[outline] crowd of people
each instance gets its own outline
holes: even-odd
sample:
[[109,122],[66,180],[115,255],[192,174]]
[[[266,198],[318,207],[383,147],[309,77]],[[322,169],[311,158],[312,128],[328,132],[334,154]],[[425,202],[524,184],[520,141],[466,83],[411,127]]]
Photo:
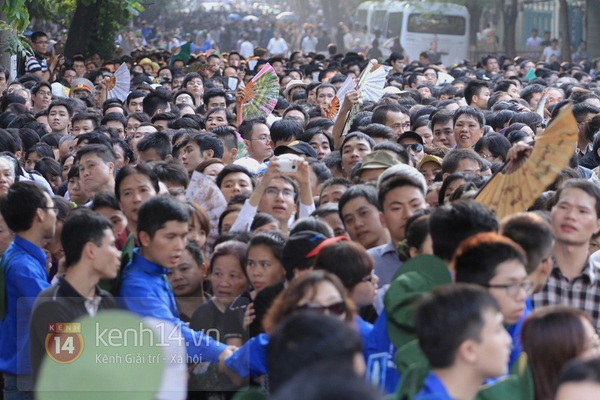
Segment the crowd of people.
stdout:
[[[0,253],[0,359],[5,399],[45,398],[34,388],[62,364],[49,356],[48,327],[121,309],[139,316],[148,325],[171,326],[184,343],[172,352],[184,355],[177,368],[166,368],[159,388],[146,398],[380,399],[387,393],[402,399],[596,399],[600,391],[600,140],[600,97],[598,63],[558,63],[490,56],[448,67],[436,58],[409,62],[400,50],[386,59],[386,84],[378,101],[364,101],[359,90],[349,90],[332,113],[340,88],[349,77],[358,79],[370,61],[362,51],[340,53],[332,42],[323,54],[311,48],[313,33],[310,27],[299,41],[304,51],[290,51],[277,44],[223,52],[178,53],[133,54],[103,61],[98,54],[46,57],[49,36],[41,30],[30,35],[34,54],[24,60],[18,77],[0,65]],[[536,141],[561,113],[571,108],[579,134],[568,165],[530,207],[500,220],[474,197],[496,171],[529,155]],[[278,76],[280,93],[272,114],[246,119],[236,114],[245,99],[245,85],[268,63]],[[76,398],[63,383],[95,381],[94,367],[71,360],[75,368],[51,381],[64,398]],[[117,69],[126,63],[130,72],[123,98],[109,97]],[[106,381],[106,395],[121,398],[111,387]]]

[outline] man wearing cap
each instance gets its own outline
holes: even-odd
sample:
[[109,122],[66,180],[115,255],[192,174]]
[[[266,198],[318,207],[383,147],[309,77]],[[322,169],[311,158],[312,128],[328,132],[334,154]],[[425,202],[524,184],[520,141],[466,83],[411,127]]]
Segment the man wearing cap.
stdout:
[[434,183],[436,175],[442,170],[442,159],[434,155],[427,155],[419,162],[419,170],[424,177],[428,186]]
[[95,93],[95,88],[91,81],[85,78],[75,78],[73,82],[71,90],[71,97],[78,98],[92,97]]
[[308,85],[304,82],[305,81],[292,79],[288,82],[284,91],[284,95],[288,101],[292,102],[294,92],[300,89],[305,89]]
[[284,154],[292,154],[297,155],[305,159],[308,157],[317,158],[316,150],[306,142],[295,140],[286,145],[281,145],[276,148],[274,152],[275,156],[278,156]]
[[268,41],[267,49],[273,57],[277,56],[282,57],[286,57],[289,49],[285,39],[282,38],[279,30],[274,30],[272,38]]
[[362,164],[359,169],[355,171],[354,176],[358,176],[360,179],[360,183],[372,182],[376,182],[380,175],[388,168],[399,163],[399,161],[393,156],[387,152],[382,150],[377,150],[370,153],[365,156],[362,161]]
[[412,158],[416,161],[416,165],[419,165],[420,160],[425,157],[424,148],[424,143],[422,137],[418,133],[411,131],[406,131],[399,136],[397,140],[398,144],[404,146]]

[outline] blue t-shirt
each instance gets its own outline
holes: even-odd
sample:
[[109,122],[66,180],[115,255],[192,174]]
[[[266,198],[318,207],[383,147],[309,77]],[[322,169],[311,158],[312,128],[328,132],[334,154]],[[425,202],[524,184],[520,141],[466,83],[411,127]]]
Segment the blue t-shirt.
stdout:
[[423,389],[415,396],[413,400],[454,400],[448,393],[444,385],[434,373],[430,371],[425,379],[423,383],[424,385]]
[[367,380],[379,388],[385,394],[390,394],[395,392],[400,380],[400,377],[394,359],[396,349],[389,339],[387,328],[387,321],[384,309],[377,319],[368,337],[364,340],[365,354],[367,366]]
[[507,331],[511,336],[513,340],[513,346],[510,354],[509,365],[509,370],[516,360],[521,356],[522,350],[520,339],[520,335],[522,327],[524,322],[527,318],[532,312],[532,306],[531,301],[528,297],[526,300],[524,313],[516,323],[512,325],[508,326]]

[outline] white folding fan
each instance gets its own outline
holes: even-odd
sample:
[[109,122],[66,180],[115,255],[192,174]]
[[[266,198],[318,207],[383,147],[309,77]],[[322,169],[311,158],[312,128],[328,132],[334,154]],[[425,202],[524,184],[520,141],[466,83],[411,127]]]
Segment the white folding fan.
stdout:
[[115,72],[108,82],[107,86],[108,94],[108,98],[117,98],[123,102],[126,100],[129,93],[130,85],[130,73],[126,63],[122,63],[118,69]]

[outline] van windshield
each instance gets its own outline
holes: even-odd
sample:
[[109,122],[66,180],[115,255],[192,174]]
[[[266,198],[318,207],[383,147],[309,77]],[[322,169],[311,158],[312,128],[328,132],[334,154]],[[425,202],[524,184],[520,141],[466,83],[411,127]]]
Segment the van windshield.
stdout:
[[464,17],[460,16],[439,15],[429,14],[411,14],[408,19],[407,31],[415,33],[425,33],[443,35],[454,35],[461,36],[466,34],[466,21]]

